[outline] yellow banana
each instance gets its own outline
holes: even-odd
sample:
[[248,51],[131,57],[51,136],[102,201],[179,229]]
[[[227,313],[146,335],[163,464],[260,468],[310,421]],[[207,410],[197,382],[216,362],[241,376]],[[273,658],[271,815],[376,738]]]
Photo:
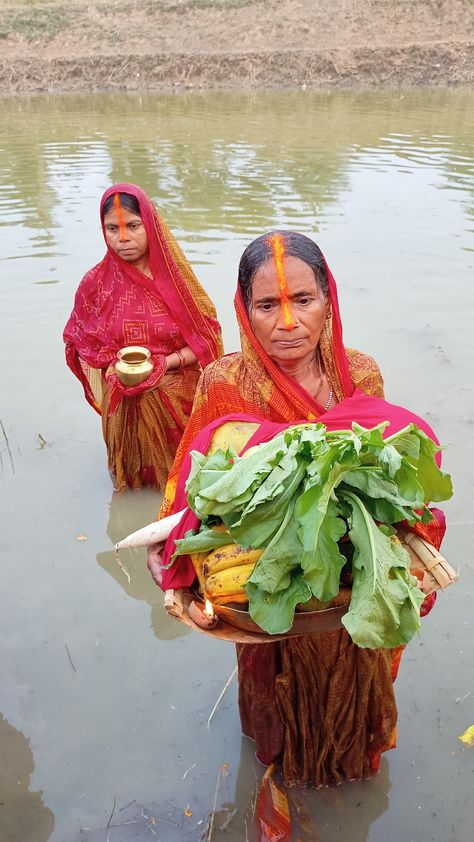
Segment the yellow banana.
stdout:
[[207,557],[207,553],[191,553],[190,557],[198,579],[199,586],[202,593],[204,589],[204,582],[205,580],[203,572],[203,564]]
[[[248,597],[244,592],[212,597],[211,602],[215,605],[227,605],[233,603],[248,606]],[[210,596],[207,594],[205,595],[208,597]]]
[[203,575],[206,577],[218,573],[227,569],[246,564],[255,564],[263,553],[263,549],[247,549],[235,544],[228,544],[210,552],[203,565]]
[[212,597],[217,597],[232,594],[244,594],[244,586],[256,566],[254,562],[223,570],[206,578],[205,583],[205,591]]

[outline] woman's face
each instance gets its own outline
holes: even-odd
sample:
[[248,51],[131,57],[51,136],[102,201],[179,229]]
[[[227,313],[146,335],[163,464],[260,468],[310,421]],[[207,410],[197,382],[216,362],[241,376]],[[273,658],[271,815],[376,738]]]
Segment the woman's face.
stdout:
[[286,256],[283,263],[287,286],[290,312],[292,316],[292,322],[289,327],[285,321],[281,295],[274,262],[270,257],[255,273],[252,284],[252,298],[249,316],[254,333],[268,355],[278,364],[282,366],[299,362],[313,355],[317,347],[324,325],[327,306],[326,299],[318,285],[312,268],[299,258],[292,256]]
[[105,238],[107,243],[112,250],[124,260],[132,264],[140,263],[148,253],[148,241],[145,227],[140,216],[122,207],[123,225],[121,232],[117,212],[114,208],[108,211],[104,217]]

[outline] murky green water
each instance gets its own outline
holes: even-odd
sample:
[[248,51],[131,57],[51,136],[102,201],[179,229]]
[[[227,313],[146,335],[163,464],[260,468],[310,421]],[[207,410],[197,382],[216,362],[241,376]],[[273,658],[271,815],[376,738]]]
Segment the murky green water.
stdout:
[[[0,842],[117,842],[134,839],[199,840],[215,801],[218,809],[211,839],[252,840],[252,800],[260,771],[250,742],[241,739],[234,682],[207,729],[207,718],[234,664],[233,647],[190,633],[164,616],[161,595],[147,575],[142,551],[126,560],[133,579],[130,586],[112,558],[111,543],[154,517],[160,499],[152,492],[113,497],[98,420],[64,362],[61,335],[80,276],[103,255],[97,200],[111,181],[133,180],[154,197],[217,306],[229,351],[238,343],[232,305],[238,258],[249,239],[275,225],[307,232],[319,242],[338,281],[347,343],[375,355],[385,375],[387,397],[428,417],[446,446],[445,465],[454,475],[456,496],[446,507],[449,523],[445,554],[462,573],[462,582],[443,595],[405,656],[396,686],[400,713],[399,747],[384,759],[380,775],[371,782],[349,784],[334,789],[290,793],[294,807],[312,816],[313,830],[296,829],[294,838],[349,842],[472,842],[471,814],[474,748],[464,748],[457,738],[474,721],[472,509],[473,415],[474,91],[335,94],[296,93],[53,97],[0,100],[2,291],[0,450],[1,531]],[[229,770],[215,797],[218,772],[225,762]]]

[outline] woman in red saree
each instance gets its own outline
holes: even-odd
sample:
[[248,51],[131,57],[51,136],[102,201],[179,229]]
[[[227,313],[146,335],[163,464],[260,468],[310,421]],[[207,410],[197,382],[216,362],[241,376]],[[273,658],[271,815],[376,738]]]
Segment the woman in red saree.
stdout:
[[[111,186],[103,195],[100,206],[100,215],[107,252],[103,260],[86,274],[78,287],[73,310],[64,331],[67,364],[82,383],[86,399],[102,416],[103,435],[107,446],[109,469],[115,478],[117,490],[147,486],[163,487],[192,407],[195,390],[202,369],[222,354],[221,332],[213,304],[199,283],[179,246],[151,201],[138,186],[122,183]],[[129,345],[143,346],[150,350],[154,367],[149,377],[138,386],[126,387],[117,378],[114,368],[118,350]]]
[[[390,410],[392,424],[405,426],[410,412],[383,402],[383,381],[377,365],[369,356],[344,347],[335,281],[317,245],[304,236],[287,232],[274,232],[251,243],[242,256],[235,305],[241,332],[242,353],[228,355],[204,369],[196,394],[193,411],[168,481],[161,515],[183,508],[185,480],[189,470],[189,450],[198,443],[202,453],[211,442],[214,429],[227,420],[255,422],[248,447],[275,434],[277,425],[320,419],[329,425],[332,415],[336,430],[345,427],[354,419],[368,427],[381,421]],[[265,765],[280,760],[286,784],[323,786],[340,780],[366,778],[378,769],[382,752],[394,746],[397,712],[393,687],[402,649],[359,649],[343,628],[334,631],[286,639],[275,643],[238,645],[239,704],[243,733],[256,741],[256,755]],[[163,589],[190,585],[195,571],[186,556],[166,570],[172,541],[165,547],[150,548],[148,567]],[[429,539],[439,545],[444,529],[435,520]],[[185,529],[195,526],[188,519]]]

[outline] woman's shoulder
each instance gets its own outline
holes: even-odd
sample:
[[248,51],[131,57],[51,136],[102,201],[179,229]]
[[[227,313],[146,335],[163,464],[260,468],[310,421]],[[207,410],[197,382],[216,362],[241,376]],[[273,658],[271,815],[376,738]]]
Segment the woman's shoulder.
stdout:
[[110,290],[104,286],[104,268],[105,258],[89,269],[82,278],[76,290],[74,308],[82,308],[87,312],[92,311],[97,312],[108,299],[110,296]]
[[232,352],[224,355],[206,366],[203,371],[203,379],[207,382],[212,382],[218,380],[223,380],[227,381],[230,375],[235,375],[243,363],[243,356],[241,352]]
[[372,357],[356,349],[345,347],[351,379],[354,385],[367,394],[380,397],[384,397],[384,387],[383,378],[378,365]]
[[104,259],[102,259],[85,273],[80,281],[78,289],[91,286],[97,284],[98,279],[100,274],[103,267]]

